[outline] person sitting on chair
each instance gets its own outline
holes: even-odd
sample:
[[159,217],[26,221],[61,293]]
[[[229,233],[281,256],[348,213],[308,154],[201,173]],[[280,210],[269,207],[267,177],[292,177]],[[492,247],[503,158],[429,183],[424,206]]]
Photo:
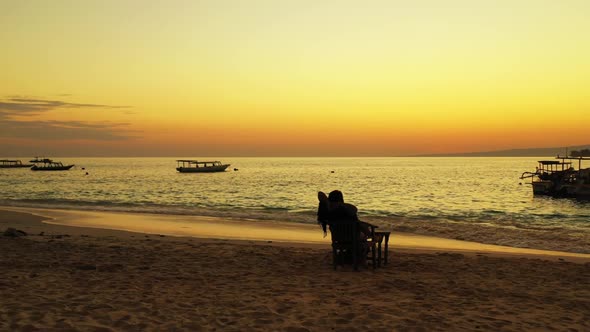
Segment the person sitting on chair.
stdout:
[[[318,198],[320,202],[318,209],[318,223],[325,227],[326,224],[331,226],[337,223],[358,222],[360,231],[359,240],[364,244],[360,247],[362,252],[360,256],[362,266],[366,264],[366,256],[368,252],[368,247],[366,243],[368,236],[371,232],[368,224],[360,221],[357,214],[358,210],[354,205],[344,202],[342,191],[337,190],[333,190],[327,197],[321,190],[318,194]],[[324,236],[326,236],[327,232],[324,227]]]

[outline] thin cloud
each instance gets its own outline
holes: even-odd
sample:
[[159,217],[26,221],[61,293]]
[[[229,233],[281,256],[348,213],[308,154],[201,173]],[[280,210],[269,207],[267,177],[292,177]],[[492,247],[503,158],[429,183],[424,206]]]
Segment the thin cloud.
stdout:
[[129,112],[129,106],[120,106],[86,103],[73,103],[61,100],[51,100],[13,96],[0,101],[0,137],[51,140],[69,140],[76,139],[105,141],[124,140],[138,138],[137,131],[126,129],[131,123],[72,121],[44,120],[31,120],[27,121],[14,118],[18,116],[25,116],[29,117],[61,109],[124,109],[123,112]]
[[12,97],[1,101],[0,102],[0,117],[3,117],[19,115],[36,115],[53,110],[59,109],[84,108],[116,109],[120,109],[131,108],[128,106],[122,106],[98,104],[86,103],[72,103],[60,100],[52,100],[28,98],[16,97]]
[[0,137],[52,140],[67,140],[76,139],[105,141],[124,140],[139,138],[139,136],[135,135],[136,131],[129,130],[125,128],[129,123],[116,123],[110,122],[98,123],[94,123],[75,121],[9,121],[0,121]]
[[124,123],[102,122],[94,123],[78,121],[61,121],[49,120],[47,121],[43,121],[42,123],[53,126],[58,127],[65,127],[97,129],[102,129],[112,127],[118,127],[127,126],[131,123]]

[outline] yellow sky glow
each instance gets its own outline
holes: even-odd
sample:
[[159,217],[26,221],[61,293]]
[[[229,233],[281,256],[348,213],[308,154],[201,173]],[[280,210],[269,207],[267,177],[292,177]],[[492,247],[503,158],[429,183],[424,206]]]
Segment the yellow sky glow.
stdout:
[[[314,156],[397,155],[494,150],[513,148],[589,144],[590,102],[590,2],[581,0],[561,1],[539,0],[502,1],[434,0],[404,1],[222,1],[54,1],[7,2],[0,4],[0,65],[0,128],[11,128],[0,139],[9,154],[50,149],[52,153],[64,155],[247,155]],[[39,100],[64,102],[37,104]]]

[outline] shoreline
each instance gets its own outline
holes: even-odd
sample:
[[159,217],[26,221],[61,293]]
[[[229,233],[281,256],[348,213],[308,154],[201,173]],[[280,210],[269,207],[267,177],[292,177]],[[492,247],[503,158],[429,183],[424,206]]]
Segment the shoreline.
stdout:
[[[87,228],[107,234],[111,231],[120,231],[133,233],[205,239],[210,239],[282,244],[288,246],[329,247],[331,243],[330,236],[323,238],[321,231],[317,225],[306,224],[283,221],[234,219],[218,217],[119,212],[70,210],[0,206],[0,214],[3,210],[37,215],[47,219],[42,223],[70,228],[70,233],[76,228]],[[495,255],[550,259],[566,259],[582,263],[590,262],[590,254],[502,246],[401,232],[391,232],[389,245],[391,250],[402,250],[408,252],[453,252],[469,254],[491,254]],[[390,231],[385,229],[377,229],[381,231]]]
[[[425,218],[419,219],[400,216],[390,218],[362,215],[361,219],[372,224],[401,233],[417,234],[429,237],[452,239],[463,241],[518,248],[590,254],[590,233],[587,227],[577,228],[570,225],[556,224],[552,226],[535,227],[535,222],[530,223],[521,219],[506,220],[500,223],[486,222],[485,220],[463,221],[449,220],[444,218],[436,219]],[[188,209],[170,210],[166,206],[161,209],[154,206],[144,207],[137,209],[133,208],[115,209],[91,206],[34,205],[6,204],[0,204],[8,208],[33,209],[39,209],[69,211],[91,211],[109,213],[123,213],[147,215],[176,216],[200,216],[204,218],[210,217],[216,220],[240,220],[258,224],[262,222],[272,222],[278,220],[284,220],[291,224],[315,225],[315,214],[310,211],[295,211],[291,213],[287,211],[267,211],[231,209],[224,210],[200,209],[192,210]]]

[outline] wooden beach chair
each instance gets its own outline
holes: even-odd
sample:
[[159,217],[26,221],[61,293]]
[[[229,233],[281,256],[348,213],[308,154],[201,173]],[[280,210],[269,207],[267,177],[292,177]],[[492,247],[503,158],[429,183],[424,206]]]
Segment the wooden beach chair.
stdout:
[[[374,231],[374,226],[368,224],[355,221],[343,221],[330,223],[330,227],[333,253],[333,264],[335,271],[338,265],[343,265],[347,263],[351,263],[355,271],[357,271],[359,262],[363,257],[360,255],[369,255],[364,257],[366,259],[371,259],[373,269],[377,267],[376,260],[376,245]],[[367,239],[360,239],[361,225],[366,224],[370,230]]]

